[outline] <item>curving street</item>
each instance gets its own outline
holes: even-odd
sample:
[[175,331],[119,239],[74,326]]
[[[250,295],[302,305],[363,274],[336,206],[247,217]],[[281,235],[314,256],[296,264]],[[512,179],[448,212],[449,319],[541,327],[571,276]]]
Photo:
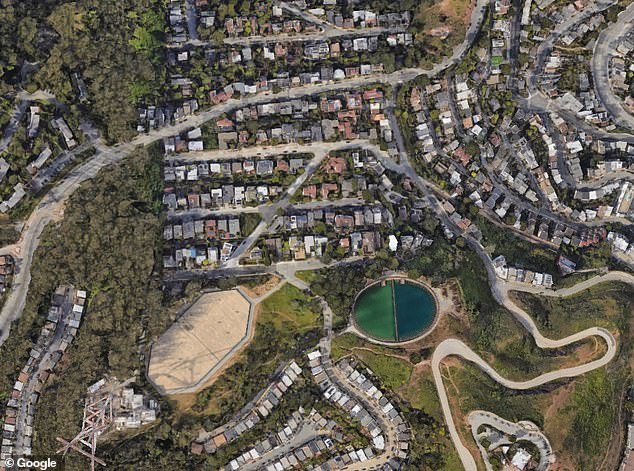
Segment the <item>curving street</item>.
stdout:
[[488,460],[488,454],[481,444],[478,440],[478,430],[482,425],[489,426],[502,432],[507,435],[512,435],[516,436],[518,440],[525,440],[529,441],[535,445],[539,451],[540,455],[540,459],[537,467],[537,471],[546,471],[550,465],[554,462],[554,457],[552,448],[546,436],[538,430],[535,424],[523,422],[515,423],[506,420],[490,412],[479,410],[468,413],[467,420],[471,428],[473,437],[476,441],[485,461],[485,465],[488,471],[494,471]]
[[[477,470],[476,462],[468,449],[462,442],[454,421],[440,370],[441,361],[450,356],[458,356],[473,363],[496,382],[510,389],[521,390],[532,389],[552,381],[579,376],[606,365],[616,356],[617,344],[612,334],[604,328],[596,327],[590,328],[561,339],[549,339],[541,334],[531,317],[508,297],[510,289],[534,292],[531,288],[517,285],[507,286],[504,282],[497,281],[492,284],[492,289],[499,302],[512,313],[534,338],[537,345],[541,348],[560,348],[591,337],[601,337],[607,345],[607,350],[601,358],[584,364],[549,372],[525,381],[513,381],[501,376],[473,350],[458,339],[447,339],[439,344],[432,356],[432,372],[448,429],[466,471]],[[634,276],[621,272],[612,272],[607,275],[595,277],[572,287],[552,292],[552,296],[567,297],[606,281],[619,281],[634,285]]]
[[[496,276],[490,256],[471,233],[461,231],[450,219],[439,202],[445,197],[437,186],[419,176],[409,163],[398,122],[393,113],[392,106],[386,111],[400,149],[401,162],[397,165],[380,147],[363,140],[305,145],[292,144],[262,148],[254,147],[232,151],[208,151],[189,156],[178,156],[179,161],[242,157],[248,155],[278,155],[287,152],[308,152],[314,155],[306,169],[289,187],[280,201],[265,208],[255,208],[263,214],[262,222],[239,246],[233,256],[221,269],[207,271],[204,276],[262,270],[262,267],[238,267],[239,259],[271,225],[278,210],[290,206],[290,198],[320,165],[329,151],[351,147],[371,150],[386,167],[408,176],[423,193],[427,206],[433,210],[446,228],[463,237],[483,261],[494,298],[511,313],[533,337],[537,346],[543,349],[560,348],[591,337],[601,337],[608,348],[602,357],[584,364],[552,371],[524,381],[514,381],[503,377],[462,341],[452,338],[442,341],[431,356],[432,373],[448,429],[464,468],[469,471],[478,469],[474,457],[461,440],[451,410],[441,371],[442,362],[449,356],[458,356],[474,364],[496,382],[509,389],[528,390],[559,379],[576,377],[606,365],[616,356],[617,346],[614,336],[604,328],[592,327],[561,339],[550,339],[542,335],[534,321],[508,294],[512,291],[524,291],[554,297],[568,297],[605,281],[620,281],[634,286],[634,275],[622,272],[610,272],[561,290],[546,290],[528,285],[502,282]],[[230,100],[172,125],[140,135],[128,143],[112,146],[96,143],[96,154],[75,168],[44,195],[25,223],[18,243],[0,249],[0,253],[12,253],[16,259],[16,269],[12,285],[0,313],[0,347],[9,335],[11,323],[19,319],[25,307],[31,276],[31,265],[43,231],[47,224],[63,217],[65,202],[83,182],[95,177],[104,167],[120,162],[136,148],[185,131],[239,108],[281,100],[289,100],[329,92],[360,88],[375,84],[399,85],[423,75],[433,77],[458,63],[478,38],[480,28],[490,6],[490,0],[476,0],[464,40],[443,60],[429,70],[414,68],[315,85],[295,87],[278,93],[269,92]],[[526,109],[544,112],[552,110],[592,135],[612,140],[621,139],[634,144],[634,136],[595,129],[545,96],[536,85],[546,60],[559,37],[589,17],[612,6],[614,1],[599,1],[557,25],[538,49],[534,65],[527,78],[529,93],[528,100],[515,96]],[[634,117],[625,111],[609,83],[609,65],[614,43],[634,20],[634,3],[619,16],[618,22],[603,31],[596,42],[592,64],[596,92],[617,124],[634,130]],[[373,36],[392,31],[381,27],[355,30],[343,30],[286,3],[281,3],[282,8],[320,26],[322,32],[266,37],[229,38],[224,43],[235,45],[259,44],[280,41],[307,41],[341,37]],[[326,370],[334,383],[365,405],[386,427],[387,451],[372,464],[382,463],[392,456],[390,447],[398,441],[381,409],[364,398],[331,363],[329,356],[332,333],[332,312],[324,300],[320,299],[324,315],[325,336],[320,343],[326,359]],[[302,289],[309,289],[308,285],[295,276],[297,270],[319,264],[289,262],[274,267],[287,281]],[[516,425],[485,411],[474,411],[469,416],[474,424],[492,423],[511,429]],[[0,151],[7,146],[28,102],[19,103],[0,143]],[[610,181],[631,176],[626,171],[600,180]],[[207,45],[192,35],[189,45]],[[536,214],[557,218],[547,211],[535,209]],[[176,275],[175,279],[196,276],[190,272]],[[514,201],[518,208],[526,205],[517,197]],[[252,331],[251,315],[248,330]]]
[[74,169],[55,186],[45,194],[26,222],[19,241],[11,250],[20,255],[16,261],[16,271],[13,284],[0,313],[0,345],[3,344],[9,333],[11,323],[20,317],[25,305],[30,281],[30,271],[33,255],[39,243],[39,239],[44,228],[48,223],[61,217],[66,200],[85,181],[95,177],[102,168],[121,161],[138,146],[145,146],[157,140],[174,135],[218,117],[232,110],[240,107],[273,101],[277,99],[289,99],[331,91],[359,87],[384,80],[387,84],[405,79],[410,80],[419,74],[415,69],[402,71],[383,76],[367,76],[358,79],[319,85],[298,87],[288,91],[274,94],[263,94],[251,96],[241,100],[233,99],[199,114],[188,117],[174,125],[165,127],[137,137],[130,142],[109,147],[101,143],[96,144],[97,153],[85,162]]
[[621,282],[634,286],[634,275],[626,272],[618,271],[610,271],[608,273],[596,276],[578,283],[570,287],[553,290],[521,283],[505,282],[503,289],[508,292],[513,291],[521,291],[545,296],[562,298],[571,296],[590,288],[598,284],[606,282]]
[[591,64],[591,68],[594,81],[594,87],[597,95],[614,120],[617,125],[634,130],[634,116],[627,112],[623,106],[622,99],[615,94],[610,82],[610,63],[616,48],[616,43],[620,37],[626,34],[631,30],[634,19],[634,4],[630,4],[626,9],[619,14],[617,22],[610,25],[601,32],[595,44]]

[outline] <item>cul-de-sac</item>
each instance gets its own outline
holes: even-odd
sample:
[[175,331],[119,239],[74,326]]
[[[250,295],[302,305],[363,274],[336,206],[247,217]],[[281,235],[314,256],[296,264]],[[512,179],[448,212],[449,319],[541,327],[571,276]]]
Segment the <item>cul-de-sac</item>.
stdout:
[[634,471],[634,1],[623,0],[0,0],[0,470],[306,471]]

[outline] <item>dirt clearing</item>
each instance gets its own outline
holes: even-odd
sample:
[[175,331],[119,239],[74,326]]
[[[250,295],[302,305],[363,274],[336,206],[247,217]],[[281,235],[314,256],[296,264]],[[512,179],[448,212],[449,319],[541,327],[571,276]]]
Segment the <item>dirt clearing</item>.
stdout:
[[152,346],[148,376],[161,393],[170,394],[193,392],[192,388],[199,386],[238,351],[240,342],[246,339],[250,312],[250,302],[237,290],[203,294]]

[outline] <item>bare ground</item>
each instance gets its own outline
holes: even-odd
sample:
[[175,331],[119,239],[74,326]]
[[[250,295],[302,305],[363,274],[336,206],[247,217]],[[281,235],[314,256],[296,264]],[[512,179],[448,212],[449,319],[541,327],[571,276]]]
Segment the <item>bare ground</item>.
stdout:
[[269,279],[265,283],[258,285],[254,287],[250,287],[245,285],[241,285],[240,288],[252,299],[258,298],[271,290],[277,286],[280,282],[281,278],[276,275],[270,275]]
[[176,392],[181,389],[194,386],[219,363],[229,355],[235,357],[237,352],[231,350],[246,336],[250,304],[236,289],[222,292],[208,293],[201,296],[152,346],[148,376],[158,388],[168,394]]

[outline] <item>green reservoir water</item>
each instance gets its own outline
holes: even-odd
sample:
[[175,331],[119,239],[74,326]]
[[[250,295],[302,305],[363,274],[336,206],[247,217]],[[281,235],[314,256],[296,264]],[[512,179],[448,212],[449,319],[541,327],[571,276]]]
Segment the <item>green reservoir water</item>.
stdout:
[[393,341],[396,339],[393,305],[392,291],[391,284],[383,286],[379,283],[366,289],[359,297],[355,306],[354,311],[355,320],[364,332],[371,336],[382,340]]
[[389,341],[404,341],[418,336],[432,324],[436,314],[435,302],[430,292],[421,286],[409,282],[402,283],[392,280],[388,280],[384,287],[379,283],[368,288],[359,295],[353,313],[355,321],[359,328],[367,334],[377,339]]
[[403,341],[416,337],[424,331],[433,323],[436,313],[435,300],[429,291],[418,285],[407,283],[401,284],[397,282],[394,284],[396,307],[396,318],[398,333],[398,340]]

